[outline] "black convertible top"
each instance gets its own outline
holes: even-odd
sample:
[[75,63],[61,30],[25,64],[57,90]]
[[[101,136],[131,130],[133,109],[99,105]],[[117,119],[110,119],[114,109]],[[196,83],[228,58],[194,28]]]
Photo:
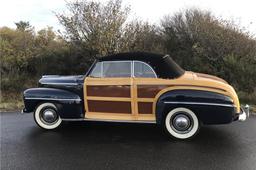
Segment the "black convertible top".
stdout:
[[144,62],[148,64],[154,69],[156,73],[159,78],[171,79],[179,77],[184,74],[185,71],[176,63],[175,63],[169,55],[159,54],[144,52],[128,52],[126,53],[121,53],[110,55],[103,57],[98,58],[99,61],[111,61],[130,60],[135,60]]

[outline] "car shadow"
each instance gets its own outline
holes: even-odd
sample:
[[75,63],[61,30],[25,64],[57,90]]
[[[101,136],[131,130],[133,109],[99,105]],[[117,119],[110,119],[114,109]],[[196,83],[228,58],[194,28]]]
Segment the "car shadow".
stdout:
[[[51,155],[51,157],[56,157],[59,155],[64,155],[62,159],[69,160],[71,159],[84,160],[78,164],[82,166],[97,158],[101,166],[103,166],[107,163],[119,160],[119,163],[115,162],[110,166],[118,166],[121,164],[126,165],[128,161],[132,164],[136,161],[143,164],[147,164],[155,168],[152,169],[165,169],[163,165],[174,165],[178,162],[183,162],[184,165],[188,166],[193,165],[196,170],[199,166],[193,163],[199,160],[204,162],[204,168],[214,159],[218,162],[225,160],[225,165],[233,165],[233,159],[227,159],[232,155],[238,155],[241,157],[245,157],[247,153],[242,152],[236,149],[242,146],[240,140],[227,129],[222,126],[206,126],[201,128],[199,134],[192,139],[183,141],[171,139],[166,136],[161,129],[155,125],[143,124],[110,123],[96,122],[68,122],[70,123],[65,123],[59,128],[53,131],[47,131],[37,127],[31,128],[26,141],[32,151],[29,151],[34,155],[40,153],[40,155]],[[156,160],[161,160],[162,164],[157,164]]]
[[66,140],[79,144],[93,144],[120,143],[124,142],[135,143],[166,143],[180,143],[189,144],[197,146],[198,145],[201,147],[206,144],[217,143],[221,146],[231,146],[235,144],[235,142],[232,137],[232,133],[219,126],[203,126],[198,134],[193,138],[189,140],[178,140],[171,138],[166,134],[162,128],[156,125],[148,124],[134,124],[128,123],[88,122],[63,122],[61,126],[55,130],[45,130],[37,127],[31,130],[29,138],[34,140],[39,137],[40,139],[43,135],[46,139],[55,136],[65,141]]

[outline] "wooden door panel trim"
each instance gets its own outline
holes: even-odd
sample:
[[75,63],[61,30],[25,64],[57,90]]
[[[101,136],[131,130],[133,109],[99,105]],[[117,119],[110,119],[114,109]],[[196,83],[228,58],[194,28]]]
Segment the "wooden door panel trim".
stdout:
[[151,114],[139,114],[138,119],[136,120],[145,121],[156,121],[155,115]]
[[88,112],[87,114],[86,112],[85,118],[92,119],[99,119],[114,120],[135,120],[134,116],[130,115],[132,114],[117,113],[113,113],[97,112]]
[[92,112],[88,112],[88,115],[93,115],[91,114],[100,115],[115,116],[122,116],[131,117],[132,115],[131,114],[121,113],[113,113],[99,112],[94,112],[90,111]]
[[[85,118],[107,119],[111,119],[113,118],[117,120],[134,120],[133,110],[131,95],[132,89],[132,78],[95,78],[87,77],[84,81],[84,96],[85,114]],[[94,90],[98,90],[98,94],[92,94],[96,91]],[[119,94],[115,93],[119,90]],[[89,93],[88,90],[93,90]],[[109,91],[109,86],[111,92],[107,91]],[[104,93],[104,87],[106,91]],[[125,89],[121,89],[124,87]]]
[[153,102],[138,102],[138,110],[139,114],[153,114]]
[[137,101],[140,102],[154,102],[155,98],[137,98]]
[[138,115],[137,102],[136,103],[137,95],[137,87],[133,85],[134,81],[134,79],[131,79],[131,81],[132,85],[130,89],[131,97],[131,102],[132,114],[134,117],[134,119],[137,119]]
[[87,112],[89,112],[88,105],[87,101],[88,103],[87,96],[87,84],[86,79],[88,78],[85,78],[83,88],[84,102],[84,106],[85,110],[84,113],[85,111],[84,116],[85,117]]
[[132,85],[131,80],[131,78],[93,78],[89,77],[85,79],[86,85],[87,86],[95,86],[108,85],[106,86],[111,85],[127,85],[131,86]]
[[91,96],[106,97],[131,97],[131,86],[129,85],[87,85],[87,96]]
[[226,90],[212,86],[211,85],[207,86],[202,86],[202,84],[200,84],[189,81],[177,82],[179,81],[170,80],[168,81],[166,80],[160,84],[159,83],[157,80],[154,84],[154,82],[140,82],[138,83],[137,81],[136,85],[140,87],[153,86],[153,87],[162,86],[166,86],[166,88],[171,87],[185,87],[202,88],[206,88],[210,89],[217,90],[224,92],[226,92]]
[[138,118],[136,118],[132,115],[131,114],[115,113],[114,114],[110,113],[107,114],[102,112],[88,112],[87,114],[86,112],[85,119],[103,120],[123,120],[138,121],[155,121],[155,115],[149,114],[140,114]]
[[95,86],[93,85],[97,86],[110,85],[125,85],[129,86],[127,85],[131,86],[131,83],[129,82],[123,82],[115,81],[113,82],[94,82],[96,83],[92,82],[86,84],[89,86]]
[[87,100],[88,105],[89,109],[89,112],[103,112],[107,114],[108,113],[119,113],[128,114],[132,114],[131,103],[132,102],[122,101],[105,101],[91,100]]
[[92,96],[88,96],[87,95],[86,100],[90,100],[105,101],[124,101],[131,102],[131,98],[119,97],[100,97]]
[[170,85],[137,85],[137,90],[138,88],[137,93],[138,93],[137,96],[139,98],[154,98],[157,94],[159,92],[163,89],[170,87]]

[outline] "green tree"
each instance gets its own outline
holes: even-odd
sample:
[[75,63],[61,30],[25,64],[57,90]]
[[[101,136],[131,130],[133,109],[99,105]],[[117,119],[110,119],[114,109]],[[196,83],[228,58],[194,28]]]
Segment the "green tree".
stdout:
[[256,79],[255,75],[256,73],[256,40],[248,33],[241,29],[232,22],[214,17],[210,12],[196,9],[189,9],[184,12],[179,12],[171,16],[166,16],[162,22],[163,37],[165,41],[165,45],[168,52],[186,69],[213,74],[221,77],[225,79],[239,90],[250,92],[256,91],[255,89]]
[[122,7],[121,1],[117,0],[109,1],[105,4],[99,2],[89,1],[83,0],[85,1],[77,1],[68,3],[67,7],[71,15],[57,14],[57,16],[60,22],[64,27],[66,31],[66,38],[70,40],[74,44],[86,50],[103,55],[111,53],[117,52],[120,46],[120,40],[122,36],[123,27],[124,27],[127,16],[130,10],[129,7]]
[[136,20],[128,23],[127,24],[125,28],[123,29],[123,33],[122,37],[120,41],[121,46],[121,50],[119,51],[143,51],[154,52],[163,53],[164,51],[164,45],[163,40],[160,33],[160,29],[158,26],[147,23],[149,22],[144,22]]
[[0,55],[1,65],[0,69],[1,73],[1,89],[7,92],[16,92],[24,89],[32,84],[34,85],[37,80],[42,74],[55,73],[61,74],[68,68],[67,64],[71,65],[75,62],[67,62],[66,58],[70,56],[69,49],[69,45],[61,38],[55,35],[55,34],[50,27],[41,30],[36,33],[32,30],[28,31],[22,31],[19,29],[13,29],[5,27],[1,27],[0,30]]
[[23,31],[32,31],[33,29],[33,28],[30,24],[29,22],[25,21],[20,21],[15,23],[16,27],[17,30],[25,32]]

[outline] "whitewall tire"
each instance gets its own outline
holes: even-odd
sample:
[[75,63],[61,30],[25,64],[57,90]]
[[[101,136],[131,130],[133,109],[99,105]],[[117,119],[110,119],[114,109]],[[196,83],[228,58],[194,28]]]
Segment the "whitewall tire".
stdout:
[[195,113],[187,108],[180,107],[172,110],[166,115],[164,123],[165,128],[168,134],[177,139],[188,139],[196,135],[199,130],[199,126],[200,127],[198,119]]
[[38,125],[40,127],[44,129],[54,129],[58,127],[61,123],[62,121],[60,117],[57,112],[57,109],[55,105],[51,103],[42,103],[37,107],[35,112],[34,113],[34,117],[35,121]]

